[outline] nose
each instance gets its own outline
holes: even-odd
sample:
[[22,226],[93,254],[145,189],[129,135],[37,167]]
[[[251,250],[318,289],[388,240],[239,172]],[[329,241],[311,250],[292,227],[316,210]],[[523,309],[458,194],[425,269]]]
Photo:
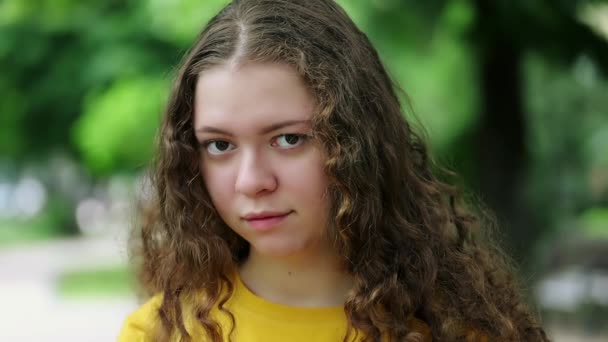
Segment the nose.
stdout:
[[252,151],[244,155],[239,166],[239,170],[235,184],[235,190],[237,193],[241,193],[249,197],[255,197],[267,193],[273,192],[276,188],[278,184],[276,177],[269,162],[267,161],[258,153]]

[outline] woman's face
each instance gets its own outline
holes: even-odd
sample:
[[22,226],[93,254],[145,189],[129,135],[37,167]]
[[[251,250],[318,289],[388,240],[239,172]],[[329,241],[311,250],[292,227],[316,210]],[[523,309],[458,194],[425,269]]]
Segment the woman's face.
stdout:
[[270,256],[288,256],[319,252],[319,248],[327,248],[326,243],[322,243],[328,215],[327,178],[323,170],[325,157],[319,144],[310,138],[314,100],[301,79],[291,67],[278,64],[246,64],[237,67],[228,65],[216,67],[205,71],[200,75],[196,86],[194,120],[197,139],[200,143],[201,169],[204,181],[214,205],[222,218],[232,229],[250,243],[252,251]]

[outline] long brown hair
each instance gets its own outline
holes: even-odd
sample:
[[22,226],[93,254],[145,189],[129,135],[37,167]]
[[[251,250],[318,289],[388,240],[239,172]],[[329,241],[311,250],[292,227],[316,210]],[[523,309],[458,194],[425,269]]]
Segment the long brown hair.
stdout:
[[160,131],[158,156],[153,169],[152,179],[156,194],[140,235],[140,280],[150,294],[162,293],[163,299],[159,312],[162,324],[157,337],[178,334],[185,340],[190,339],[184,323],[182,302],[202,290],[205,295],[197,298],[194,315],[213,341],[222,341],[222,327],[208,315],[215,306],[232,316],[224,306],[234,288],[232,274],[248,254],[248,244],[220,219],[204,186],[199,167],[200,155],[193,130],[193,101],[197,76],[209,68],[228,63],[261,62],[282,63],[292,66],[307,84],[318,104],[313,119],[313,134],[324,146],[327,157],[325,170],[330,179],[331,219],[327,233],[344,259],[344,265],[356,280],[344,307],[349,326],[345,341],[359,333],[369,342],[388,337],[392,341],[416,341],[420,337],[408,324],[414,316],[427,322],[435,340],[457,341],[473,329],[495,340],[521,341],[548,341],[546,335],[522,300],[511,265],[497,247],[483,239],[491,224],[460,204],[462,196],[456,188],[439,179],[432,167],[424,142],[406,120],[394,86],[371,43],[333,0],[234,0],[210,20],[185,58],[176,80]]

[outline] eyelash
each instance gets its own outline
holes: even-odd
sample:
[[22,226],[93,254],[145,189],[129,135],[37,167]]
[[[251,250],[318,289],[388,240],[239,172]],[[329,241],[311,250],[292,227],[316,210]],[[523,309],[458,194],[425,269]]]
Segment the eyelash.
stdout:
[[[293,149],[307,142],[311,137],[311,136],[307,134],[293,133],[287,133],[281,134],[276,136],[272,138],[272,145],[278,139],[282,137],[289,136],[295,136],[299,138],[297,145],[291,147],[281,149],[288,150]],[[225,142],[231,145],[231,143],[225,140],[217,139],[210,139],[200,143],[200,147],[207,150],[209,146],[213,143],[220,142]],[[223,155],[231,150],[227,150],[220,153],[208,153],[214,155]]]

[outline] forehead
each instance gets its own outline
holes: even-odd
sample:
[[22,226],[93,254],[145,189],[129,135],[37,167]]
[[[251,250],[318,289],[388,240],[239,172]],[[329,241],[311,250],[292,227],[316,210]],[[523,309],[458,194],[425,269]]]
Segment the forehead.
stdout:
[[195,91],[194,120],[195,129],[205,126],[210,126],[243,131],[253,130],[270,125],[279,121],[292,120],[307,120],[311,118],[314,107],[314,101],[310,92],[301,78],[292,67],[280,64],[246,64],[241,66],[226,65],[218,66],[202,72],[198,78]]

